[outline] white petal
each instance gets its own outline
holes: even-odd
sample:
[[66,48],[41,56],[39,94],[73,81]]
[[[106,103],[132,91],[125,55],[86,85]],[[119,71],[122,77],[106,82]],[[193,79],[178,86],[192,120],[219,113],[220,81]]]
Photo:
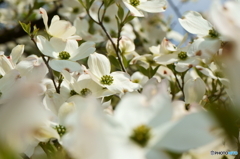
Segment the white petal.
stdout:
[[64,51],[67,44],[67,42],[59,38],[53,37],[50,39],[50,43],[55,51],[59,53],[60,52]]
[[156,145],[157,148],[165,148],[174,151],[179,152],[188,151],[186,150],[197,148],[211,142],[215,139],[213,135],[209,132],[214,125],[213,119],[211,119],[208,115],[203,112],[199,112],[197,113],[193,113],[184,117],[169,130]]
[[186,82],[184,86],[185,100],[186,103],[196,103],[200,102],[200,101],[203,97],[205,93],[206,89],[206,86],[204,82],[201,78],[192,79],[194,78],[190,79]]
[[147,12],[154,13],[162,12],[166,10],[167,3],[166,0],[150,0],[152,1],[147,1],[140,3],[140,5],[136,7],[142,10]]
[[12,58],[12,61],[15,65],[17,63],[23,53],[24,49],[24,45],[17,45],[17,46],[13,48],[11,54],[10,54]]
[[157,63],[167,65],[167,64],[171,64],[179,60],[178,57],[178,55],[173,53],[174,54],[168,54],[162,55],[158,57],[155,57],[154,59]]
[[44,37],[40,35],[38,36],[37,37],[36,43],[38,47],[38,48],[44,55],[49,56],[55,58],[57,58],[57,54],[54,50],[54,49],[51,45],[49,41],[46,41],[48,40]]
[[91,54],[95,52],[96,48],[95,47],[95,43],[93,42],[86,42],[82,44],[81,45],[77,50],[76,49],[71,59],[70,57],[70,59],[74,61],[82,59],[87,57]]
[[71,58],[72,57],[73,57],[75,52],[78,48],[78,44],[76,40],[67,40],[67,42],[66,47],[64,51],[68,52],[71,56],[70,59],[74,61],[76,61]]
[[212,28],[212,26],[207,20],[203,19],[202,15],[197,12],[193,11],[189,11],[183,15],[183,18],[180,18],[178,19],[183,28],[189,32],[189,33],[196,34],[200,35],[205,36],[209,34],[209,30],[213,29]]
[[72,72],[81,70],[81,65],[79,63],[71,61],[65,60],[52,60],[49,62],[49,66],[54,70],[60,72],[62,72],[62,70],[67,70],[68,72]]
[[76,28],[73,26],[72,26],[70,22],[62,20],[58,20],[60,21],[55,21],[53,24],[52,22],[49,28],[48,33],[53,36],[56,37],[60,38],[65,39],[69,37],[75,33],[76,32]]
[[110,63],[107,57],[101,54],[95,53],[89,55],[88,63],[89,69],[92,73],[93,74],[98,77],[100,78],[104,75],[108,75],[110,74],[110,70],[111,68]]

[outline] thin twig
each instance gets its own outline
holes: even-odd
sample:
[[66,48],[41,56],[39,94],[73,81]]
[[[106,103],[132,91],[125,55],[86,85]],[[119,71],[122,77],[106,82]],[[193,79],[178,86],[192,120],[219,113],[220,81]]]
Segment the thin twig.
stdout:
[[[100,17],[100,10],[104,4],[104,2],[103,2],[100,7],[98,11],[99,12],[98,14],[98,18],[99,22],[98,23],[95,19],[94,20],[90,14],[89,10],[87,8],[86,11],[91,20],[100,26],[106,35],[107,37],[110,41],[113,46],[114,49],[118,58],[118,60],[120,64],[122,71],[127,72],[125,68],[121,57],[119,51],[119,49],[113,41],[111,36],[110,35],[107,31],[103,23],[104,16],[107,9],[105,7],[101,18]],[[120,27],[119,29],[121,34],[121,32],[120,28],[122,29],[122,27]],[[120,35],[119,36],[120,38]]]

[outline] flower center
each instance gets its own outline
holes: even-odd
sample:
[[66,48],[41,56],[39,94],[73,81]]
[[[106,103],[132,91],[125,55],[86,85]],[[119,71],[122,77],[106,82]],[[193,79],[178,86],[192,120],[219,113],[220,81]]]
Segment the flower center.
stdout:
[[130,0],[130,4],[135,7],[137,7],[140,3],[140,1],[138,0]]
[[140,146],[143,147],[145,147],[146,146],[148,142],[151,137],[151,128],[145,125],[141,125],[139,126],[134,129],[133,128],[132,136],[131,134],[130,139]]
[[103,77],[102,75],[100,82],[101,84],[110,85],[112,84],[114,80],[112,76],[108,75],[104,75]]
[[55,130],[56,128],[56,130],[60,136],[61,138],[66,132],[66,127],[62,125],[58,125],[54,127]]
[[135,79],[131,81],[134,83],[139,83],[141,81],[139,79]]
[[78,94],[76,91],[72,90],[70,92],[70,96],[73,96]]
[[59,53],[59,58],[63,60],[66,60],[70,58],[70,54],[68,52],[64,51],[63,51]]
[[217,38],[219,36],[218,32],[213,29],[211,30],[209,30],[209,36],[213,38]]
[[85,97],[92,94],[91,90],[87,88],[85,88],[81,90],[80,93],[81,95]]
[[188,57],[186,52],[183,52],[183,51],[179,53],[178,56],[179,59],[184,60]]
[[3,76],[4,75],[0,75],[0,80]]
[[79,8],[77,7],[75,8],[73,8],[72,12],[76,14],[77,13],[79,12]]

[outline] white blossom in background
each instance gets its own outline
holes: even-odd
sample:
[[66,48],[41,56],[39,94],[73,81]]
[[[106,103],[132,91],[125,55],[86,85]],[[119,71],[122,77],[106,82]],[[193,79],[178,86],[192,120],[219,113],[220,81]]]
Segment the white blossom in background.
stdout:
[[[125,36],[122,36],[122,37],[119,42],[119,48],[121,52],[122,55],[128,60],[133,58],[133,57],[138,55],[135,51],[135,46],[132,40]],[[114,48],[111,42],[110,41],[109,39],[106,45],[106,49],[109,55],[117,56],[116,55],[116,53]],[[116,46],[117,44],[117,38],[113,38],[112,41],[113,41]]]
[[188,104],[195,103],[199,103],[202,99],[206,91],[206,85],[202,79],[198,76],[195,70],[191,70],[187,72],[184,78],[185,85],[184,86],[185,102]]
[[58,11],[59,14],[65,17],[71,21],[72,23],[76,18],[83,17],[87,14],[86,13],[84,9],[80,3],[76,0],[63,0],[62,2],[62,6]]

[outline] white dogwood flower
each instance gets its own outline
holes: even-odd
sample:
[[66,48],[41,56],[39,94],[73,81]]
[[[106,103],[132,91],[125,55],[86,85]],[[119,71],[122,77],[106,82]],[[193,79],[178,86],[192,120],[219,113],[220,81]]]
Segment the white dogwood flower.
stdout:
[[76,62],[75,61],[88,57],[89,55],[95,51],[94,43],[92,42],[86,42],[81,44],[81,46],[78,46],[78,44],[76,40],[70,40],[64,41],[58,38],[52,37],[49,42],[45,37],[39,35],[37,38],[36,42],[39,49],[44,55],[54,58],[54,59],[49,62],[49,65],[55,70],[59,72],[60,72],[64,69],[66,69],[70,71],[70,72],[75,71],[81,70],[81,66]]
[[96,53],[94,53],[89,56],[88,63],[90,74],[93,80],[100,85],[100,86],[105,87],[111,91],[117,93],[131,92],[138,89],[139,88],[139,84],[134,83],[130,81],[130,78],[128,74],[123,72],[117,71],[119,72],[114,72],[110,73],[111,67],[110,62],[106,56]]
[[81,37],[77,35],[73,35],[76,33],[76,28],[69,22],[64,20],[60,20],[59,16],[57,15],[56,15],[52,18],[50,26],[48,26],[48,16],[46,10],[42,8],[40,8],[40,14],[42,14],[42,16],[46,31],[47,31],[47,33],[54,37],[60,38],[65,40],[68,39],[72,39],[81,40]]

